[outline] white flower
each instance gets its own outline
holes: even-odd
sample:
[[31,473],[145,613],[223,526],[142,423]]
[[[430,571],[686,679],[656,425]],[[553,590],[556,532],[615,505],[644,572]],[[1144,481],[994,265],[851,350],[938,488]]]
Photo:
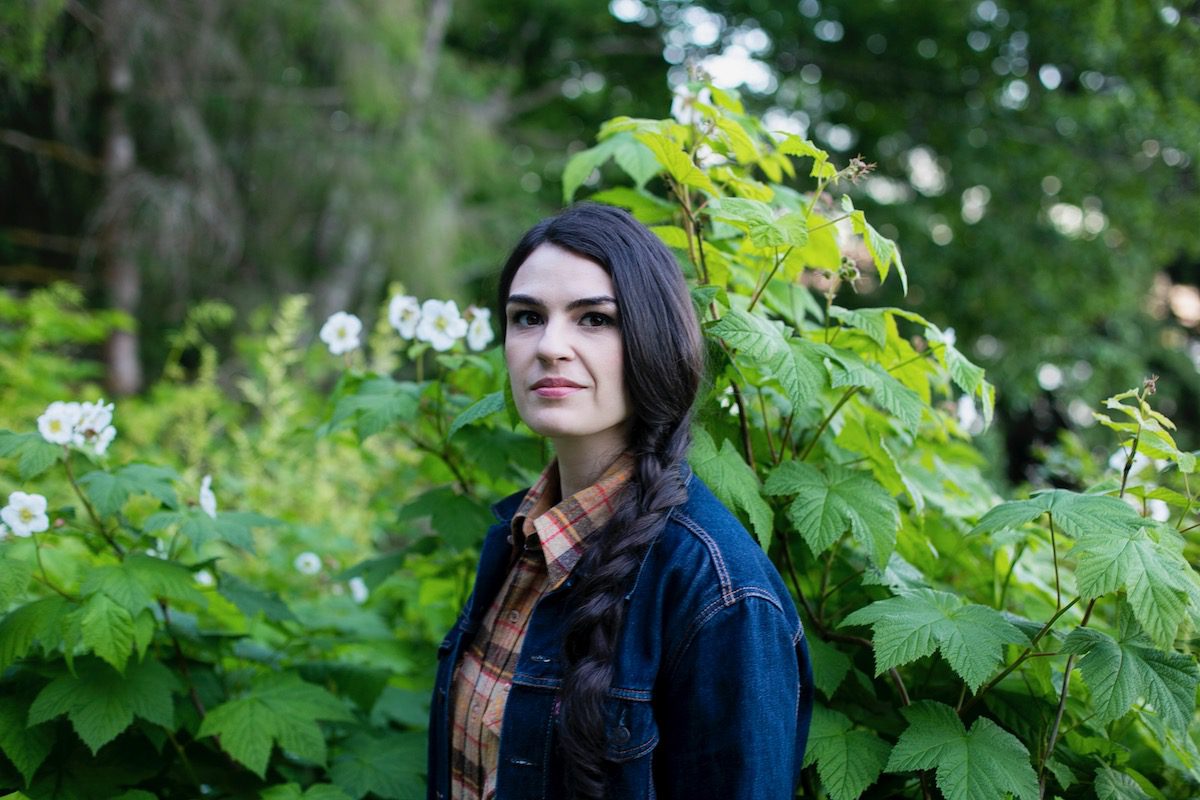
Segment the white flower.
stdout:
[[363,604],[369,598],[369,590],[364,580],[360,577],[354,577],[349,580],[348,585],[352,599],[357,604]]
[[47,530],[50,523],[46,514],[47,502],[44,496],[37,494],[27,494],[18,490],[10,494],[8,505],[0,510],[0,518],[10,529],[12,534],[19,537],[29,537],[34,533]]
[[487,309],[472,307],[473,315],[468,327],[466,336],[468,345],[472,350],[479,351],[484,350],[495,337],[490,322],[491,312]]
[[103,455],[112,441],[116,434],[116,428],[110,425],[101,430],[93,443],[93,449],[97,455]]
[[362,322],[357,316],[344,312],[339,311],[330,316],[323,325],[319,334],[320,339],[325,342],[333,355],[339,355],[357,349],[360,345],[360,336],[362,329]]
[[215,519],[217,510],[217,502],[214,494],[211,488],[212,479],[211,475],[205,475],[202,480],[201,486],[199,492],[199,504],[202,510],[212,518]]
[[146,550],[146,554],[152,557],[165,560],[168,558],[168,554],[166,546],[162,539],[156,538],[155,541],[155,546]]
[[420,340],[430,343],[436,351],[448,351],[457,340],[463,338],[467,332],[468,324],[460,315],[455,301],[440,301],[431,299],[424,302],[421,309],[421,318],[416,331],[416,337]]
[[301,573],[305,575],[315,575],[320,572],[322,564],[320,558],[314,553],[310,551],[305,551],[297,556],[294,561],[295,568]]
[[411,340],[415,335],[421,316],[421,305],[415,296],[397,295],[390,300],[388,314],[389,323],[394,327],[402,338]]
[[198,571],[194,574],[194,578],[197,584],[204,587],[212,587],[215,583],[215,579],[212,573],[209,570],[203,569]]
[[[111,402],[107,404],[101,399],[95,402],[85,402],[80,407],[80,416],[74,430],[73,443],[77,446],[83,446],[94,441],[97,445],[101,436],[106,434],[107,438],[103,446],[105,450],[115,433],[115,428],[111,434],[106,433],[112,424],[114,406]],[[104,450],[98,450],[101,454]]]
[[45,440],[54,444],[70,444],[74,438],[76,427],[79,423],[82,415],[82,406],[76,402],[68,402],[56,401],[51,403],[37,421],[39,431]]
[[693,93],[685,84],[675,87],[670,113],[680,124],[689,125],[700,122],[703,118],[703,114],[693,106],[697,101],[706,105],[712,105],[711,93],[708,87],[701,88],[698,93]]

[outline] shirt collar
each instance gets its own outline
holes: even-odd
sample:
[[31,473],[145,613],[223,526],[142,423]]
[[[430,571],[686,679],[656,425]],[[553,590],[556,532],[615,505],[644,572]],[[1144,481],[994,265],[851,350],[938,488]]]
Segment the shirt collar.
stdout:
[[594,484],[551,506],[561,492],[557,460],[552,461],[526,495],[512,520],[512,537],[517,553],[524,547],[527,539],[532,536],[540,547],[545,559],[549,579],[548,590],[556,589],[567,577],[584,552],[588,539],[611,519],[621,492],[632,478],[634,462],[632,454],[624,453],[615,460]]

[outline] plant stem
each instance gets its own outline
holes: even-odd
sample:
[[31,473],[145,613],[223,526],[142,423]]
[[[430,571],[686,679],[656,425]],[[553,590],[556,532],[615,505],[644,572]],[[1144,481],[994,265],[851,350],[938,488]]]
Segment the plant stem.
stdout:
[[1062,606],[1061,595],[1058,558],[1057,554],[1055,529],[1052,514],[1048,513],[1049,524],[1052,547],[1053,562],[1055,578],[1056,600],[1056,611]]
[[63,464],[70,484],[81,501],[100,534],[114,550],[119,560],[123,560],[125,555],[124,551],[106,529],[95,510],[77,482],[70,464],[70,449],[64,445],[64,457]]
[[794,249],[794,245],[787,248],[782,257],[778,255],[778,248],[776,248],[776,257],[775,262],[765,279],[755,290],[748,305],[747,312],[752,311],[771,280],[782,264]]
[[[786,457],[786,453],[789,444],[795,444],[790,440],[792,426],[795,416],[794,409],[787,417],[781,437],[780,447],[777,460],[775,462],[776,466]],[[796,452],[793,445],[793,453]]]
[[850,400],[853,395],[860,391],[861,387],[852,387],[847,390],[826,417],[822,421],[809,444],[800,456],[799,460],[804,461],[810,455],[821,435],[831,422],[833,418],[843,405]]
[[1059,618],[1078,603],[1081,598],[1077,597],[1061,608],[1049,619],[1031,640],[1029,645],[1015,660],[980,689],[965,706],[960,707],[958,715],[962,716],[969,712],[979,701],[983,695],[1010,674],[1026,660],[1034,655],[1034,649],[1040,640],[1052,627]]
[[749,424],[744,405],[744,400],[741,390],[736,381],[731,381],[730,383],[733,390],[735,401],[737,405],[739,420],[743,442],[744,453],[747,464],[753,469],[755,462]]
[[[1039,798],[1043,798],[1045,794],[1045,769],[1046,763],[1053,753],[1056,745],[1062,718],[1065,711],[1065,705],[1069,692],[1069,682],[1076,659],[1076,655],[1072,654],[1068,658],[1064,671],[1062,690],[1054,721],[1052,725],[1049,738],[1039,768]],[[1094,598],[1088,604],[1079,628],[1086,627],[1098,598]]]
[[30,534],[33,541],[37,563],[42,574],[39,581],[69,601],[78,603],[77,599],[63,590],[51,581],[42,559],[38,542],[38,536],[35,532]]

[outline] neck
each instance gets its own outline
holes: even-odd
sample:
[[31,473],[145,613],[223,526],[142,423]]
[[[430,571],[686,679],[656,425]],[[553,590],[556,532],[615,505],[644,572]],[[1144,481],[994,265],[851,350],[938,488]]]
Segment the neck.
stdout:
[[558,460],[561,494],[560,500],[568,497],[596,483],[604,472],[623,451],[627,450],[627,443],[623,438],[600,442],[571,439],[558,439],[554,441],[556,455]]

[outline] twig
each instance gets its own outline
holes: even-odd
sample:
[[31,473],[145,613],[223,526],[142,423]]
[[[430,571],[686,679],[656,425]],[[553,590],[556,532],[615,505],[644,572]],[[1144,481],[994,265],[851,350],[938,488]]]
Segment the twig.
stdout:
[[[1039,799],[1045,796],[1045,769],[1046,763],[1053,753],[1055,748],[1069,690],[1069,682],[1076,659],[1076,654],[1071,654],[1068,659],[1064,672],[1062,690],[1054,721],[1052,725],[1049,738],[1039,768]],[[1089,603],[1078,628],[1086,627],[1098,598],[1094,598]]]
[[106,529],[98,515],[77,482],[70,464],[70,449],[64,444],[64,456],[63,463],[69,482],[77,495],[81,500],[89,515],[102,536],[115,551],[119,559],[123,561],[125,555],[124,551]]
[[831,422],[833,418],[843,405],[851,399],[862,387],[851,387],[839,400],[831,411],[822,421],[805,450],[800,456],[799,460],[804,461],[810,455],[821,435]]

